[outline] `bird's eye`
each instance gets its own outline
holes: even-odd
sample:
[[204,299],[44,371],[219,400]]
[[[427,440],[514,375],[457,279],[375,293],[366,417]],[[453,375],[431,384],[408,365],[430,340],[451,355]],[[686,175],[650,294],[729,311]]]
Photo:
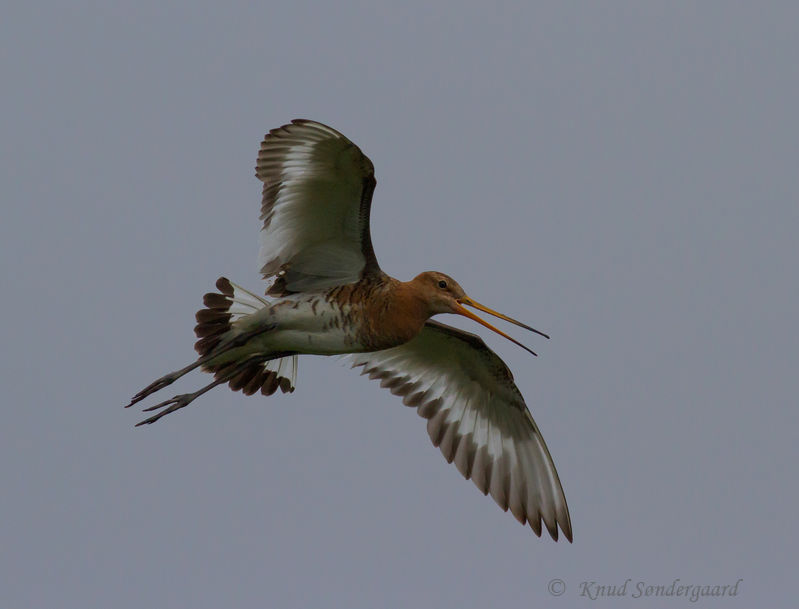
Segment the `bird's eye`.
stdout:
[[441,279],[438,283],[438,285],[441,289],[445,289],[447,288],[447,284],[446,281],[442,280]]

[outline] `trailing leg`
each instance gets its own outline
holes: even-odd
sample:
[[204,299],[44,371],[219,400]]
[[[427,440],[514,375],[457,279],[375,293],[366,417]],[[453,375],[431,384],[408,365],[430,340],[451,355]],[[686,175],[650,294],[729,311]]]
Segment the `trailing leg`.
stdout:
[[136,424],[137,427],[146,424],[151,424],[168,414],[189,405],[193,400],[219,385],[227,382],[242,370],[249,366],[253,362],[246,362],[233,368],[229,373],[221,375],[209,384],[195,392],[188,394],[181,394],[154,406],[143,409],[144,413],[166,407],[168,407],[160,412]]
[[225,353],[233,349],[243,346],[251,339],[260,334],[274,329],[274,324],[245,333],[230,337],[230,339],[216,344],[213,350],[211,350],[204,356],[199,358],[194,362],[183,368],[163,376],[158,379],[136,394],[125,408],[129,407],[144,399],[150,395],[166,387],[193,370],[201,366],[207,366],[212,360]]

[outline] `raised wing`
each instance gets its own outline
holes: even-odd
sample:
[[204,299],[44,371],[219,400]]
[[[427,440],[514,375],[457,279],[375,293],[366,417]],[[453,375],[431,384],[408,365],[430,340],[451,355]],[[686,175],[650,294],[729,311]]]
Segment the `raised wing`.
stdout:
[[256,166],[256,176],[264,183],[261,213],[262,227],[259,259],[260,271],[265,279],[277,277],[267,293],[279,295],[295,292],[319,290],[357,281],[367,275],[381,273],[374,255],[369,228],[371,198],[376,184],[373,165],[358,147],[334,129],[313,121],[299,119],[267,133],[261,145]]
[[542,437],[506,365],[478,336],[429,320],[417,337],[401,346],[381,351],[349,355],[354,367],[363,367],[362,373],[381,381],[381,386],[402,397],[405,404],[417,408],[418,414],[428,420],[427,430],[434,445],[438,446],[448,462],[454,462],[465,478],[471,479],[484,494],[490,494],[503,510],[510,510],[523,525],[526,521],[539,537],[542,531],[542,520],[553,539],[558,540],[558,525],[567,539],[572,542],[572,531],[567,504],[553,461]]

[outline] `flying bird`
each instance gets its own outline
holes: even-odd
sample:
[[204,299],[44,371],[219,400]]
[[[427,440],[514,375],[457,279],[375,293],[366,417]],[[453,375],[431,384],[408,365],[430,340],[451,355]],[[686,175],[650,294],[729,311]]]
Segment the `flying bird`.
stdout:
[[247,395],[295,391],[298,354],[333,355],[349,354],[352,366],[390,390],[427,420],[427,433],[449,462],[454,462],[461,474],[540,536],[544,525],[553,539],[558,540],[558,527],[571,543],[572,531],[566,499],[551,456],[508,367],[478,336],[430,319],[434,314],[449,313],[467,317],[535,354],[529,349],[469,310],[468,306],[549,338],[546,334],[476,302],[447,274],[425,271],[406,283],[388,276],[377,263],[370,234],[370,207],[376,183],[372,161],[340,132],[317,122],[299,119],[267,133],[257,157],[256,176],[264,183],[261,210],[260,274],[270,283],[262,297],[222,277],[216,283],[217,292],[204,295],[204,306],[196,315],[196,362],[160,378],[135,395],[126,407],[137,403],[198,367],[214,375],[214,381],[194,392],[182,394],[145,409],[158,412],[137,425],[151,424],[222,383]]

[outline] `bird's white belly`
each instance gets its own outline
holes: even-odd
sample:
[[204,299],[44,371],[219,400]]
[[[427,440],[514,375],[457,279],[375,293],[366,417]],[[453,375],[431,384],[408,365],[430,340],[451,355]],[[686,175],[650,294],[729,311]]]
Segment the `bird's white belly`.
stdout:
[[249,345],[254,348],[270,352],[285,351],[312,354],[329,355],[364,351],[363,346],[356,340],[354,328],[345,326],[343,316],[347,312],[332,307],[322,296],[304,296],[288,297],[262,309],[248,318],[239,320],[242,329],[253,327],[270,326],[275,327],[253,338]]

